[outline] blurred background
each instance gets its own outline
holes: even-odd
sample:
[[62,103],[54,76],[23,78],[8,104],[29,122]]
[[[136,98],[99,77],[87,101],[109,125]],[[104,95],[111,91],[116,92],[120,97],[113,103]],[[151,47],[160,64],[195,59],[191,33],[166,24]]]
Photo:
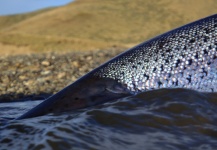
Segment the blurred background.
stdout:
[[77,51],[84,51],[104,49],[112,47],[128,48],[140,43],[148,39],[185,24],[196,20],[216,13],[217,4],[215,0],[204,0],[150,0],[77,0],[24,0],[0,0],[0,55],[9,54],[21,54],[56,51],[58,52]]
[[4,1],[6,0],[0,0],[0,4],[1,8],[0,11],[0,15],[12,15],[17,14],[26,13],[34,11],[45,8],[50,7],[54,7],[58,6],[65,5],[68,3],[74,1],[72,0],[10,0]]

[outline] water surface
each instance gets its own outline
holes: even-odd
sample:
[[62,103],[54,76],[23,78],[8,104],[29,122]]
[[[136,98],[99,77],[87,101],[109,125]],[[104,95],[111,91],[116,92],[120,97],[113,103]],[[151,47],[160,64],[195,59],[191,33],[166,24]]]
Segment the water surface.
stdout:
[[[59,114],[52,114],[34,118],[12,121],[5,125],[3,119],[0,128],[0,149],[19,149],[40,150],[59,149],[64,150],[73,149],[124,150],[128,149],[139,150],[184,150],[182,149],[199,150],[216,149],[217,145],[217,93],[201,93],[194,91],[182,89],[164,89],[155,91],[145,92],[134,96],[121,99],[90,108]],[[40,101],[28,102],[0,103],[0,117],[16,118],[32,107],[40,103]]]

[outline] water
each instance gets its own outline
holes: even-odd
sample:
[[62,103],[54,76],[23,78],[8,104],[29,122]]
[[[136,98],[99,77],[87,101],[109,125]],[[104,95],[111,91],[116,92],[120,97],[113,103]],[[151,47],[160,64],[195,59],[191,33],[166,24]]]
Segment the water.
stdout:
[[[0,149],[40,150],[59,149],[65,150],[72,149],[124,150],[128,149],[139,150],[181,150],[185,149],[196,150],[209,150],[217,148],[217,93],[201,93],[194,91],[182,89],[165,89],[146,92],[134,96],[121,99],[108,103],[90,108],[59,114],[54,114],[28,119],[12,121],[5,125],[1,124],[0,131]],[[16,118],[26,111],[41,102],[40,101],[30,102],[0,103],[0,117]]]

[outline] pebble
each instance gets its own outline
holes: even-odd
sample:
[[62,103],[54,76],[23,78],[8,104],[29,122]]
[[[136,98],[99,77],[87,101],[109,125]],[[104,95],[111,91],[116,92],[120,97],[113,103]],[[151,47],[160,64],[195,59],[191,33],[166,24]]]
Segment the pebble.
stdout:
[[47,75],[51,73],[51,71],[49,70],[45,70],[47,71],[43,71],[42,70],[41,75]]
[[66,75],[66,73],[64,72],[60,73],[57,75],[58,80],[59,79],[61,79],[65,77]]
[[20,80],[24,80],[28,78],[27,77],[23,75],[20,75],[19,78]]
[[50,62],[48,61],[43,61],[40,63],[44,66],[49,66],[50,64]]
[[0,56],[0,102],[18,101],[31,100],[36,100],[40,98],[46,98],[57,92],[66,86],[70,84],[80,77],[93,69],[103,63],[110,59],[124,50],[120,48],[112,48],[110,49],[97,51],[85,52],[81,52],[57,53],[52,52],[36,54],[26,55],[4,56]]

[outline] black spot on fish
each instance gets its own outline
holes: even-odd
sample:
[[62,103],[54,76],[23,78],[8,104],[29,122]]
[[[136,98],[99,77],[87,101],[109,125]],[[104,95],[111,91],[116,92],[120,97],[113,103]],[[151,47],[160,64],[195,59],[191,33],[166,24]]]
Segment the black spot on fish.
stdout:
[[188,42],[190,43],[194,43],[195,41],[195,39],[192,39]]
[[123,75],[125,74],[123,70],[120,74]]
[[171,49],[166,49],[167,54],[168,53],[171,52]]
[[180,60],[179,58],[176,62],[175,67],[177,68],[179,65],[181,61]]
[[205,73],[206,77],[208,72],[204,69],[206,68],[202,68],[203,73]]
[[147,78],[147,80],[149,80],[149,76],[145,74],[143,76]]
[[144,62],[147,63],[150,61],[146,59],[145,58]]
[[159,53],[159,49],[155,49],[154,51],[156,54]]
[[167,59],[164,61],[167,63],[169,63],[169,60]]
[[207,28],[204,29],[206,34],[209,34],[210,32],[211,31]]
[[209,37],[207,36],[204,37],[204,42],[207,42],[209,39]]
[[208,54],[207,50],[203,50],[204,54]]
[[156,58],[154,58],[154,61],[157,62],[159,60]]
[[169,58],[172,59],[173,59],[173,55],[169,55]]
[[153,70],[154,73],[157,69],[156,66]]
[[211,88],[211,91],[214,92],[214,90],[215,89]]
[[158,81],[158,86],[160,87],[162,84],[162,82]]
[[188,61],[188,65],[191,65],[192,63],[192,59],[189,59]]
[[207,76],[208,72],[204,70],[205,75]]
[[128,62],[133,63],[135,61],[133,59],[129,59]]
[[143,63],[139,62],[136,64],[140,65]]
[[133,65],[132,67],[133,69],[137,69],[137,66]]
[[178,79],[175,83],[176,86],[178,86]]
[[160,41],[159,44],[159,48],[162,49],[165,43],[164,41]]
[[186,78],[189,82],[190,84],[191,82],[191,75],[188,75],[190,76]]
[[162,72],[164,69],[163,65],[160,66]]
[[185,57],[185,54],[183,53],[180,55],[183,57]]
[[75,97],[74,100],[76,100],[76,101],[80,99],[77,97]]
[[178,80],[174,82],[174,80],[172,83],[173,85],[178,86]]
[[198,59],[198,54],[196,52],[195,58]]

